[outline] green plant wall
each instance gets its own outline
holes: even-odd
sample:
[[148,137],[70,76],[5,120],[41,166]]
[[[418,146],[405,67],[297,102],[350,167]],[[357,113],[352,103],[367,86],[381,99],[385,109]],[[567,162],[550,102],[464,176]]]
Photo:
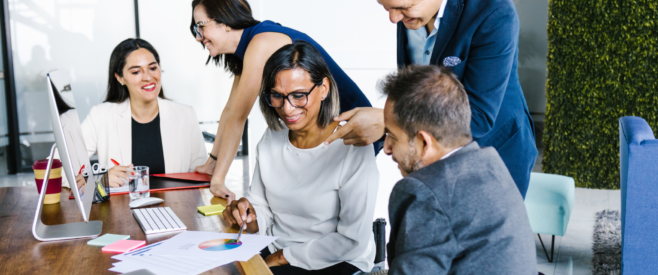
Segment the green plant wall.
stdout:
[[624,116],[636,116],[644,118],[654,130],[658,130],[658,0],[641,1],[625,0],[549,0],[548,42],[549,48],[547,61],[548,75],[546,94],[547,106],[545,122],[543,172],[566,175],[574,178],[578,187],[613,189],[619,189],[619,156],[618,119]]

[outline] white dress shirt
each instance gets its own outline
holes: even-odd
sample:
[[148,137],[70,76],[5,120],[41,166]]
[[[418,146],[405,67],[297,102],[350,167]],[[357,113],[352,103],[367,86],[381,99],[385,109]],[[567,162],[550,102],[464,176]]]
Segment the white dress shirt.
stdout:
[[417,30],[407,29],[407,35],[408,41],[406,49],[408,55],[413,64],[422,65],[429,65],[431,57],[437,37],[437,33],[440,25],[440,20],[443,16],[445,9],[448,0],[443,0],[434,22],[434,28],[430,34],[427,33],[425,26],[422,27]]
[[442,157],[441,157],[440,161],[441,160],[445,159],[452,155],[458,151],[463,148],[463,146],[452,150],[446,154]]
[[372,145],[363,147],[347,146],[339,139],[327,146],[323,144],[311,149],[299,149],[291,144],[288,137],[288,128],[278,132],[267,130],[256,148],[256,165],[252,183],[247,196],[256,211],[259,234],[280,237],[268,247],[271,253],[283,248],[283,255],[291,265],[310,270],[322,269],[343,262],[347,262],[364,271],[371,271],[376,251],[372,227],[379,177]]

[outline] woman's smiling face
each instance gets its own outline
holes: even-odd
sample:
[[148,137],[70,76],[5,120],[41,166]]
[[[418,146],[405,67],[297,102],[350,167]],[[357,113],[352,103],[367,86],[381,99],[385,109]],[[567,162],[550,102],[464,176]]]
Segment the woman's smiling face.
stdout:
[[124,67],[122,71],[123,76],[115,75],[118,81],[127,87],[130,95],[130,98],[147,102],[150,102],[156,100],[161,90],[161,71],[158,63],[152,53],[146,49],[141,48],[130,53],[126,59]]
[[210,56],[217,56],[221,54],[230,53],[231,51],[227,47],[227,43],[224,42],[228,39],[227,25],[218,23],[207,16],[206,10],[203,5],[197,5],[194,9],[194,20],[197,24],[202,23],[201,25],[198,25],[198,30],[201,35],[201,37],[197,34],[195,37],[197,41],[202,43],[208,50]]
[[318,117],[323,100],[327,95],[330,82],[326,79],[318,85],[312,82],[309,73],[300,67],[288,70],[284,70],[277,73],[275,80],[275,86],[271,89],[270,93],[277,93],[286,96],[292,93],[306,93],[311,92],[308,96],[307,104],[303,107],[298,107],[292,106],[288,100],[284,98],[283,106],[275,109],[280,118],[291,131],[307,129],[317,124]]

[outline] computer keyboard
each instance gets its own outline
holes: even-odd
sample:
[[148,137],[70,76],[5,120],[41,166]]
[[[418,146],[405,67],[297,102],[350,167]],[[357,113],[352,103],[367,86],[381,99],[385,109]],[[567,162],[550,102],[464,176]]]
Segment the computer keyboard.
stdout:
[[172,210],[168,207],[158,207],[156,208],[143,208],[133,209],[133,214],[140,225],[145,234],[149,234],[169,232],[183,231],[188,229]]

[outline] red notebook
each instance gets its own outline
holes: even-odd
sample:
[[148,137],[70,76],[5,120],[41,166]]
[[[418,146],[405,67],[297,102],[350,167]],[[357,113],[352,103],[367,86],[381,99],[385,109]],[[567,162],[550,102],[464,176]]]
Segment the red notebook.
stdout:
[[[155,175],[151,174],[150,183],[150,191],[151,193],[155,192],[173,190],[187,189],[204,188],[210,186],[209,180],[203,181],[185,180],[181,180],[174,178],[154,176]],[[122,191],[112,190],[111,188],[111,196],[128,194],[128,188],[121,188]],[[171,175],[169,174],[161,174],[164,175]]]
[[163,177],[176,179],[194,181],[206,182],[210,182],[211,178],[211,176],[210,175],[193,172],[189,172],[187,173],[178,173],[156,174],[152,174],[151,176],[159,177]]

